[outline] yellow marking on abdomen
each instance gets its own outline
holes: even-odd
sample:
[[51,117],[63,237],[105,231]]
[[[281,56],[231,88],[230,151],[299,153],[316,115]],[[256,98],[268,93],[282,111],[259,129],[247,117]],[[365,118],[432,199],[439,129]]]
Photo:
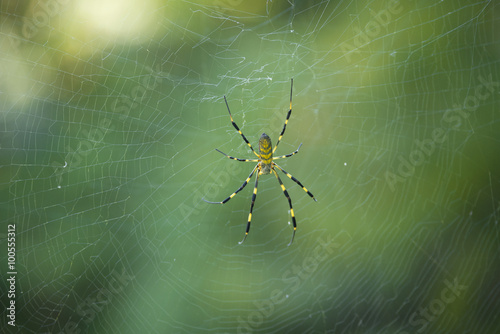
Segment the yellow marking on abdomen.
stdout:
[[271,153],[266,155],[261,154],[261,161],[265,164],[271,164],[272,160],[272,155]]

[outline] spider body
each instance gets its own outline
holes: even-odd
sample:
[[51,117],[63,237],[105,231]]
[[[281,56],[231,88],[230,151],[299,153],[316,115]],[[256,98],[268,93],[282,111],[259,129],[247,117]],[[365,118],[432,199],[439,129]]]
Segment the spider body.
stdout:
[[259,167],[259,174],[262,175],[270,174],[272,169],[272,164],[273,156],[271,139],[267,134],[263,133],[260,138],[259,143],[259,160],[260,158]]
[[285,155],[272,157],[277,148],[285,132],[292,110],[292,102],[293,80],[291,80],[290,101],[290,107],[282,130],[278,138],[276,145],[272,147],[271,139],[267,134],[263,133],[259,140],[259,153],[256,153],[252,146],[234,121],[225,96],[224,98],[229,115],[233,126],[238,132],[257,158],[258,159],[243,159],[230,156],[217,149],[216,150],[230,159],[242,162],[258,162],[242,185],[233,193],[221,202],[212,202],[208,201],[203,198],[205,202],[213,204],[224,204],[232,198],[246,186],[256,171],[256,178],[251,203],[245,235],[240,244],[244,242],[249,233],[253,209],[256,199],[259,176],[273,173],[279,183],[284,195],[288,201],[293,225],[293,232],[291,240],[288,246],[292,244],[297,227],[295,215],[290,197],[276,170],[276,168],[297,184],[315,201],[313,194],[304,187],[298,180],[275,163],[274,160],[290,157],[297,154],[302,144],[300,144],[296,151]]

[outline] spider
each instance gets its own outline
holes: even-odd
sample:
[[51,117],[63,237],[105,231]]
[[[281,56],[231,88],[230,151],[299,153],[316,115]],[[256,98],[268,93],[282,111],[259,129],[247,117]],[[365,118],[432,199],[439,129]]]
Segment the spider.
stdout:
[[245,235],[240,244],[244,242],[249,233],[251,223],[253,207],[256,199],[259,176],[273,173],[276,177],[284,194],[288,201],[293,224],[293,233],[290,242],[288,246],[292,245],[297,227],[296,220],[290,197],[275,168],[279,169],[282,172],[289,178],[299,185],[314,201],[317,201],[311,192],[304,187],[301,182],[274,162],[274,160],[290,157],[298,153],[302,143],[299,146],[296,151],[285,155],[272,157],[277,148],[285,132],[288,121],[292,111],[292,102],[293,80],[291,78],[290,101],[290,107],[282,130],[279,136],[276,144],[273,149],[270,137],[264,132],[259,139],[259,154],[255,152],[252,146],[234,121],[225,96],[224,97],[226,105],[232,124],[252,151],[257,157],[257,159],[241,159],[230,156],[217,149],[216,150],[228,158],[234,160],[244,162],[257,162],[257,164],[253,169],[250,174],[241,186],[227,198],[220,202],[212,202],[208,201],[203,198],[204,201],[211,204],[223,204],[227,202],[231,199],[246,186],[256,171],[258,171],[255,182]]

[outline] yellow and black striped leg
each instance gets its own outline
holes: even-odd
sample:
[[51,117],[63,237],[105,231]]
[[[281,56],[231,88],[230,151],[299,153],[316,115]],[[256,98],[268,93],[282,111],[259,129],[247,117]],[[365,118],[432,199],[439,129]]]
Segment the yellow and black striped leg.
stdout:
[[251,205],[249,214],[248,219],[248,221],[244,238],[238,243],[241,244],[244,242],[248,235],[250,229],[252,214],[253,209],[255,201],[257,194],[258,183],[259,177],[260,172],[258,170],[256,177],[256,179],[252,197]]
[[290,100],[290,105],[284,125],[276,144],[273,150],[273,154],[276,151],[277,147],[285,132],[287,124],[291,115],[292,109],[292,99],[293,83],[293,79],[291,79],[291,83]]
[[[243,159],[230,156],[221,151],[217,149],[215,149],[215,150],[224,155],[228,158],[234,160],[244,162],[257,162],[260,160],[256,159]],[[293,154],[295,154],[294,152]]]
[[288,177],[300,186],[314,201],[317,201],[312,193],[305,188],[301,183],[301,182],[294,177],[283,169],[280,166],[273,162],[273,165],[277,167],[280,170]]
[[239,188],[227,198],[220,202],[214,202],[208,201],[203,198],[202,197],[203,201],[204,201],[211,204],[223,204],[227,202],[231,199],[246,186],[256,170],[257,170],[258,164],[252,171],[248,177],[245,181],[240,188]]
[[296,221],[292,205],[291,199],[285,187],[275,170],[273,168],[273,171],[279,183],[284,194],[288,201],[293,224],[293,232],[292,237],[289,244],[287,245],[289,246],[291,245],[294,239],[295,233],[297,228]]
[[224,97],[224,98],[229,114],[232,124],[252,151],[258,158],[259,156],[254,150],[252,146],[234,121],[231,113],[225,96]]
[[302,142],[297,149],[297,150],[293,152],[286,155],[281,156],[273,157],[273,160],[278,159],[280,159],[290,157],[298,153],[300,148],[302,144]]

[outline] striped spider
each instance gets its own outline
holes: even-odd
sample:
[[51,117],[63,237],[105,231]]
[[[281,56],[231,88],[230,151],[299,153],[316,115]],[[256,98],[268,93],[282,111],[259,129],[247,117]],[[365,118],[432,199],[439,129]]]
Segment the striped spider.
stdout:
[[203,198],[204,201],[211,204],[223,204],[227,202],[231,199],[246,186],[256,171],[257,171],[255,183],[251,203],[245,235],[240,244],[244,242],[249,232],[251,223],[253,207],[256,199],[259,176],[273,173],[276,177],[284,194],[288,201],[293,224],[293,232],[289,246],[292,244],[297,227],[296,220],[290,197],[276,170],[276,168],[285,174],[289,178],[299,185],[315,202],[316,200],[312,193],[303,186],[302,183],[274,162],[274,160],[286,158],[290,157],[298,153],[302,143],[299,146],[296,151],[282,156],[273,156],[285,132],[292,110],[292,102],[293,80],[291,78],[290,103],[290,107],[282,130],[276,144],[273,149],[270,137],[264,132],[259,139],[259,153],[256,153],[252,146],[234,121],[225,96],[224,98],[232,124],[252,151],[257,157],[257,159],[243,159],[230,156],[217,149],[216,150],[228,158],[234,160],[242,162],[257,162],[257,164],[242,185],[242,186],[221,202],[212,202],[208,201]]

